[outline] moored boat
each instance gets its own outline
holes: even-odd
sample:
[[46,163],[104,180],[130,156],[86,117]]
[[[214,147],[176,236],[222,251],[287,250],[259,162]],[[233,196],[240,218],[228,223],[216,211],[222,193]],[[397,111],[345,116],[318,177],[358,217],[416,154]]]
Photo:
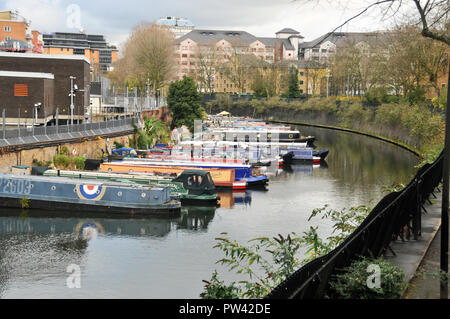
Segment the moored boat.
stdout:
[[[171,197],[180,200],[183,205],[193,205],[204,206],[217,205],[219,199],[213,182],[208,172],[200,171],[193,173],[184,171],[176,178],[171,177],[131,174],[108,173],[100,172],[73,171],[67,170],[48,170],[44,172],[44,176],[56,176],[81,179],[88,179],[107,180],[119,182],[136,183],[146,185],[153,185],[158,184],[163,185],[167,185],[171,187]],[[189,183],[183,183],[182,178],[188,174],[193,180]]]
[[0,207],[25,208],[33,208],[49,210],[67,210],[68,215],[71,211],[84,212],[90,212],[104,214],[117,214],[162,216],[173,216],[179,214],[181,205],[179,200],[172,199],[170,194],[171,188],[167,185],[155,185],[149,186],[92,180],[82,180],[82,182],[73,179],[43,176],[23,175],[0,175]]
[[141,165],[145,165],[157,167],[165,166],[170,167],[186,167],[190,169],[210,169],[215,168],[225,170],[233,169],[235,172],[235,181],[245,181],[247,188],[252,187],[265,187],[268,182],[267,176],[261,175],[258,176],[253,174],[251,165],[228,163],[195,162],[190,161],[186,160],[179,161],[175,161],[167,160],[169,161],[151,159],[133,158],[129,158],[123,160],[119,162],[112,162],[115,163],[121,163],[133,165],[136,164]]
[[[110,162],[100,164],[99,170],[102,172],[108,172],[132,174],[136,173],[164,175],[170,175],[174,178],[186,170],[192,170],[194,167],[182,166],[162,166],[164,165],[156,166],[146,165],[142,163],[111,162]],[[246,189],[247,185],[246,180],[235,180],[235,169],[205,168],[201,169],[210,173],[215,186],[218,188],[227,188],[235,190],[240,189]]]

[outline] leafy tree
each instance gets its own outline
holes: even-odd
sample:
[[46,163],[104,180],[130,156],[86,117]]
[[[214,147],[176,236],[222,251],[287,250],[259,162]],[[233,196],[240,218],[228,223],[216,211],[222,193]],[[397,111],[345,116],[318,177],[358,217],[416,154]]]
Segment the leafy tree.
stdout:
[[295,67],[291,67],[289,71],[288,80],[288,88],[287,97],[290,98],[298,98],[300,97],[300,93],[298,83],[298,71]]
[[130,147],[137,149],[147,149],[151,147],[153,141],[151,137],[148,136],[145,131],[134,124],[132,124],[133,128],[134,128],[133,137],[130,138]]
[[162,142],[164,143],[169,141],[170,137],[170,133],[168,128],[166,124],[160,120],[156,120],[155,116],[154,115],[149,119],[146,115],[144,118],[144,130],[146,134],[150,139],[152,142],[151,146],[153,146],[155,142]]
[[203,118],[204,110],[201,105],[202,101],[202,98],[197,89],[197,86],[191,77],[183,76],[183,79],[171,83],[167,100],[170,113],[172,120],[172,128],[176,126],[180,127],[185,124],[192,132],[194,125],[194,120]]

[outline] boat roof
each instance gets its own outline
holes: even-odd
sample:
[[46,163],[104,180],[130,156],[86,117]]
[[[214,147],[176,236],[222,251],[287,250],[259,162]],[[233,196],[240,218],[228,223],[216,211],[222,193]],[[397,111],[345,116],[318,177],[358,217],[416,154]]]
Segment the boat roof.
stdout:
[[29,180],[33,182],[46,182],[53,181],[59,184],[85,184],[103,186],[116,186],[124,188],[131,188],[148,189],[153,187],[157,185],[161,187],[166,187],[166,185],[151,184],[147,185],[139,184],[126,184],[119,182],[103,180],[84,178],[79,179],[75,179],[67,177],[48,176],[28,175],[20,175],[7,174],[3,175],[0,175],[0,178],[11,178],[18,179]]
[[180,174],[187,175],[197,175],[204,176],[209,174],[209,172],[202,170],[185,170]]

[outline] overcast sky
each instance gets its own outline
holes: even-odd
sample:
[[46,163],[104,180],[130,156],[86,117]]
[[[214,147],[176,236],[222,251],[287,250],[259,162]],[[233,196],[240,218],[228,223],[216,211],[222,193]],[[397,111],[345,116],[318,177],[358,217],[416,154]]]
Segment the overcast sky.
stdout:
[[[294,0],[166,0],[162,1],[150,0],[144,1],[132,0],[122,1],[112,0],[108,1],[102,0],[0,0],[0,10],[18,10],[21,15],[32,21],[31,27],[44,33],[59,31],[78,32],[74,25],[73,4],[77,5],[80,10],[80,24],[90,34],[104,34],[108,42],[120,46],[126,39],[133,27],[141,21],[154,21],[161,17],[168,16],[184,17],[192,21],[196,28],[243,30],[257,36],[274,37],[276,32],[286,27],[292,28],[298,31],[305,37],[305,41],[310,41],[330,31],[343,22],[363,9],[368,2],[363,0],[333,1],[318,1]],[[386,22],[380,21],[380,12],[376,9],[372,9],[362,17],[355,20],[341,29],[341,31],[369,31],[380,30],[387,27]],[[344,8],[341,3],[348,4]]]

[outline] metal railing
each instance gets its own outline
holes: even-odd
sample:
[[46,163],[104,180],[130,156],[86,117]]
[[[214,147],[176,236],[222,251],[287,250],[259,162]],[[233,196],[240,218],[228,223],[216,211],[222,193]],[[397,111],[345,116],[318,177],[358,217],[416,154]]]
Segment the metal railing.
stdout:
[[136,114],[135,116],[122,116],[117,119],[102,122],[86,123],[70,125],[62,125],[30,127],[22,127],[14,129],[10,129],[6,130],[4,125],[0,134],[0,147],[14,146],[50,142],[102,135],[118,133],[133,130],[133,123],[139,123],[140,118],[140,114]]
[[114,108],[119,110],[125,113],[140,112],[144,110],[153,110],[163,106],[167,105],[165,97],[145,96],[129,96],[121,94],[122,95],[108,96],[102,96],[102,108]]
[[358,258],[363,257],[379,257],[388,249],[390,242],[405,235],[405,229],[409,230],[416,241],[421,234],[421,216],[424,204],[442,180],[443,155],[442,152],[438,159],[431,164],[427,164],[420,168],[414,177],[402,191],[388,194],[376,205],[357,229],[342,243],[332,251],[308,263],[296,271],[283,282],[271,291],[265,298],[270,299],[312,299],[323,298],[330,288],[329,283],[330,279]]

